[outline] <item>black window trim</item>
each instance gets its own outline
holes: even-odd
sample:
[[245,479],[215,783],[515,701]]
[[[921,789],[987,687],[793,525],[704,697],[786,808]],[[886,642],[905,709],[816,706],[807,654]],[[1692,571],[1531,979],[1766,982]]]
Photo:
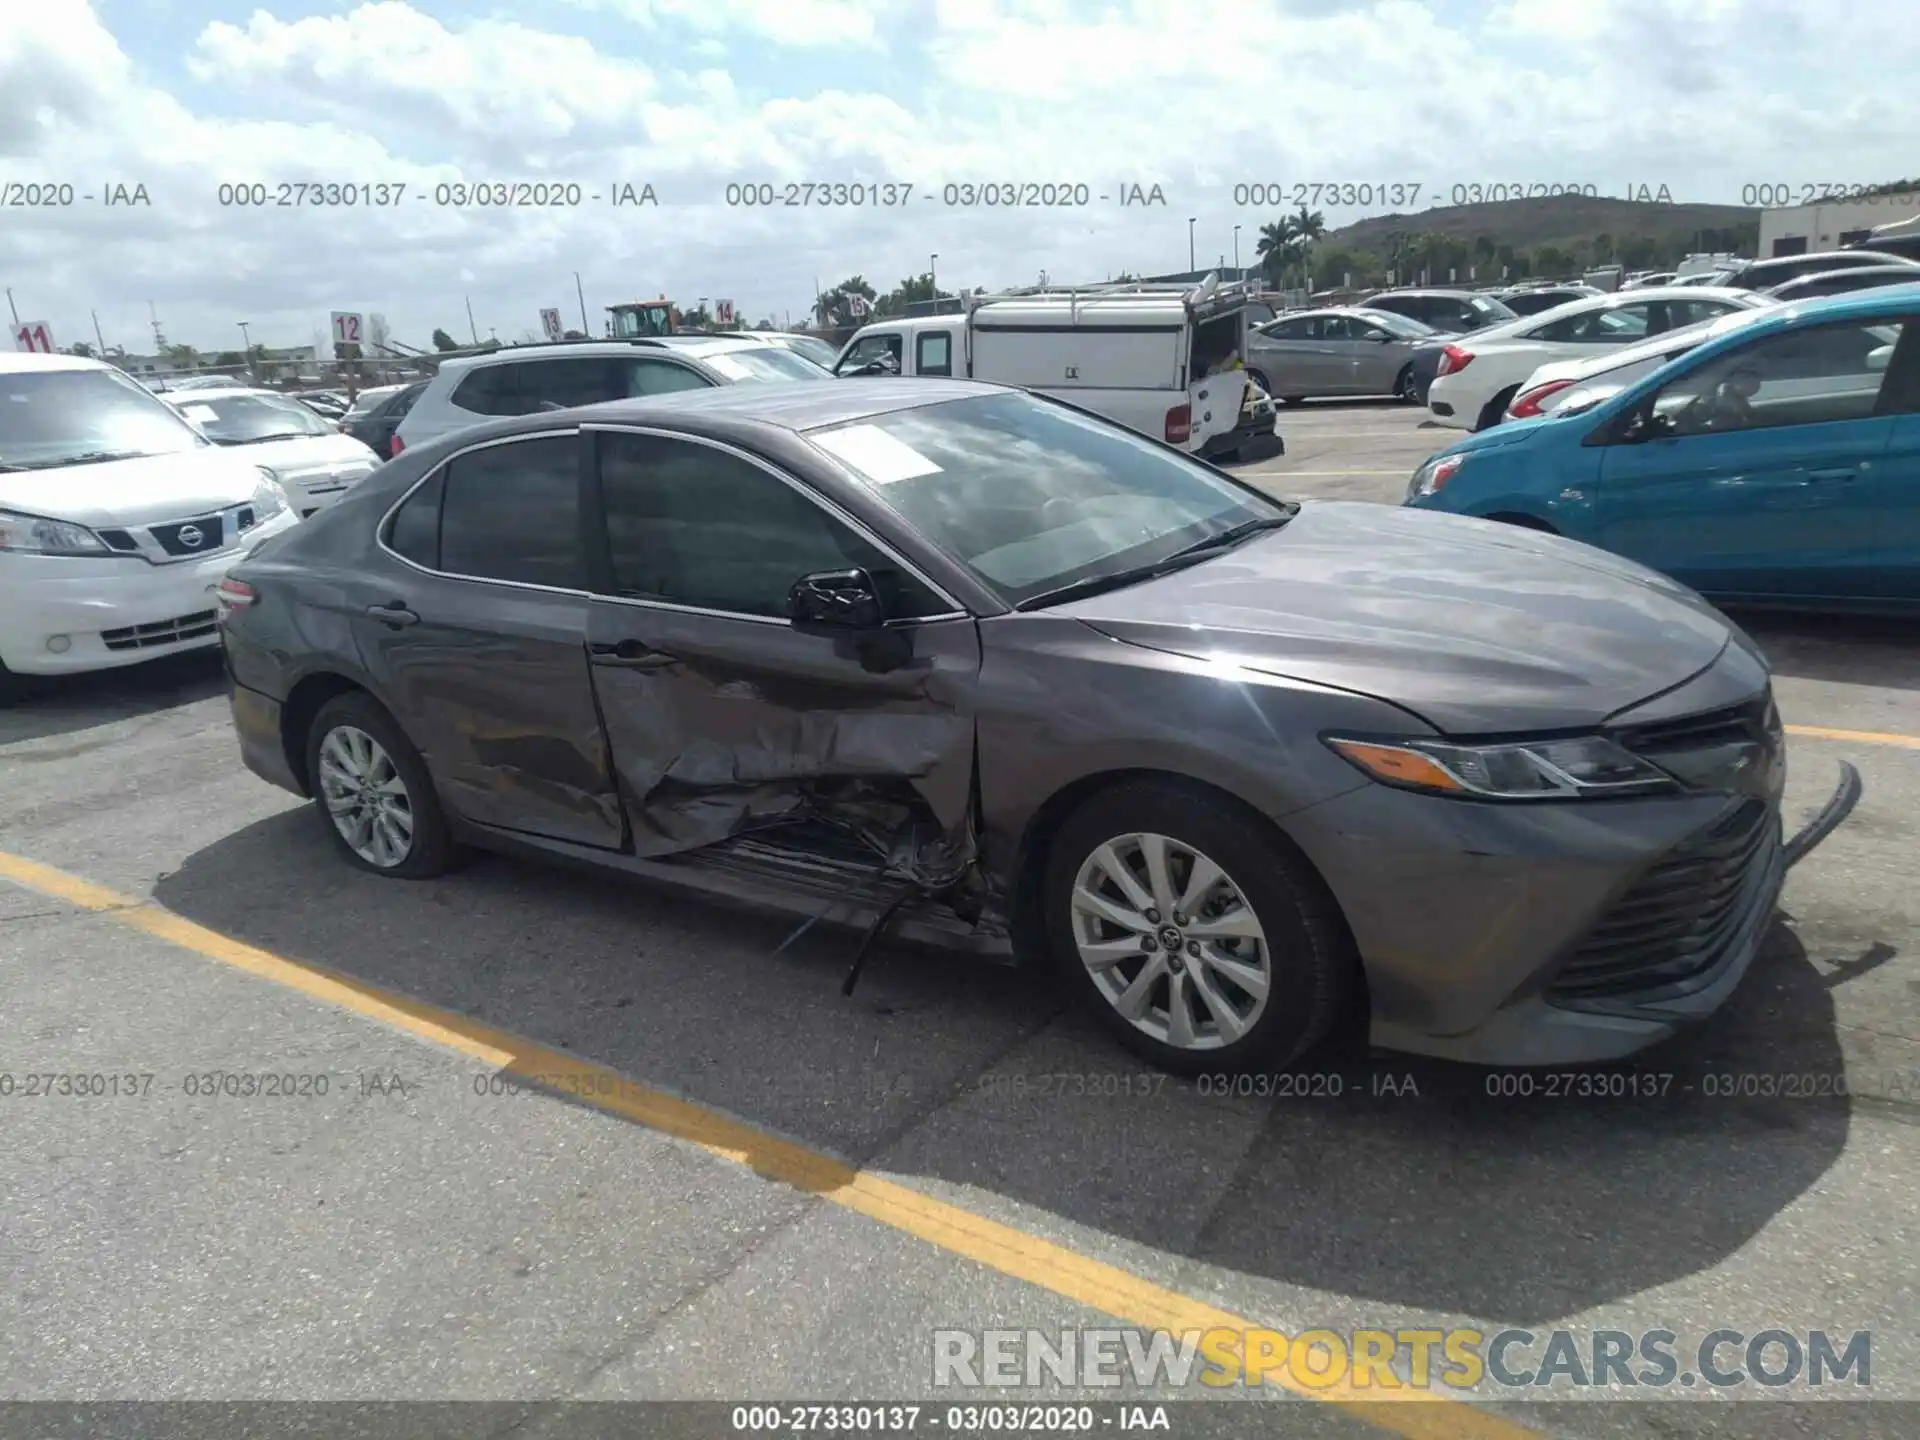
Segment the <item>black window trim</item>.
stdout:
[[[972,613],[916,565],[839,504],[759,455],[725,442],[685,432],[633,423],[594,422],[580,427],[582,439],[607,434],[633,434],[700,445],[729,455],[765,472],[838,521],[925,587],[938,601],[952,608],[932,615],[896,618],[885,623],[890,627],[905,627],[972,618]],[[587,480],[583,492],[583,513],[591,535],[586,556],[589,578],[600,587],[588,592],[593,600],[635,607],[787,627],[792,623],[788,618],[722,610],[610,593],[611,557],[606,531],[596,444],[584,447],[583,472]]]
[[[549,586],[537,583],[471,575],[421,565],[393,549],[388,542],[395,516],[414,494],[437,476],[443,477],[448,467],[461,458],[479,451],[506,445],[550,439],[572,438],[578,451],[585,451],[581,427],[542,430],[478,441],[461,448],[428,470],[397,499],[383,515],[376,529],[376,544],[380,551],[416,572],[437,578],[460,580],[468,583],[498,586],[536,593],[594,599],[592,590]],[[586,462],[582,456],[576,483],[585,517],[585,489],[578,483]],[[583,546],[583,564],[591,572],[591,551]]]

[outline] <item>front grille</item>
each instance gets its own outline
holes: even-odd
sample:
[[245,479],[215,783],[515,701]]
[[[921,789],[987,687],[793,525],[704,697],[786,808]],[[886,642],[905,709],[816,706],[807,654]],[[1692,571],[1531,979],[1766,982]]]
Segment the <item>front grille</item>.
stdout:
[[1780,845],[1778,814],[1766,801],[1751,798],[1649,869],[1615,901],[1547,988],[1550,998],[1589,999],[1680,987],[1714,969],[1743,933],[1756,905],[1769,902],[1764,883]]
[[223,517],[217,515],[174,523],[149,526],[149,532],[167,556],[186,557],[210,554],[222,549],[225,541]]
[[217,611],[207,610],[144,625],[103,631],[100,637],[109,651],[126,651],[171,645],[215,634],[217,626]]
[[1656,761],[1661,755],[1702,750],[1725,744],[1767,743],[1777,734],[1778,720],[1770,692],[1764,691],[1754,698],[1735,706],[1676,719],[1626,727],[1616,733],[1620,743],[1639,754]]

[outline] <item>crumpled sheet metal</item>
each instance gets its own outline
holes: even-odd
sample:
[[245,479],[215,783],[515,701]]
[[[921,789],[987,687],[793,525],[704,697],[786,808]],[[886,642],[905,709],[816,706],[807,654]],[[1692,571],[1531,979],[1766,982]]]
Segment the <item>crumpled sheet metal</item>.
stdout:
[[[708,688],[692,684],[634,687],[620,696],[620,718],[607,717],[637,855],[653,858],[708,846],[776,821],[816,812],[819,792],[843,781],[898,782],[902,794],[917,794],[942,829],[954,837],[966,830],[974,752],[974,720],[962,687],[917,686],[914,695],[876,695],[868,708],[801,708],[777,702],[827,698],[803,693],[780,694],[734,677]],[[948,703],[939,703],[937,689],[950,689]],[[932,681],[938,672],[930,666],[921,677]],[[833,696],[844,705],[848,693]]]

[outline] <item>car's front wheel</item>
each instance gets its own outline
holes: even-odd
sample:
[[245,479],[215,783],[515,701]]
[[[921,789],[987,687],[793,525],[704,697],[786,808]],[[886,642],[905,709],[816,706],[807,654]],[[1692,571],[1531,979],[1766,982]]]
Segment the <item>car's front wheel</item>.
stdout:
[[308,736],[307,770],[315,803],[336,845],[349,860],[363,869],[397,878],[424,879],[443,873],[452,864],[456,849],[422,758],[386,710],[368,695],[356,692],[332,698],[316,715]]
[[1066,982],[1126,1046],[1156,1065],[1180,1073],[1282,1066],[1298,1058],[1329,1034],[1351,993],[1354,965],[1333,902],[1300,860],[1264,823],[1223,798],[1176,783],[1137,780],[1095,794],[1066,821],[1050,849],[1044,899],[1050,948]]

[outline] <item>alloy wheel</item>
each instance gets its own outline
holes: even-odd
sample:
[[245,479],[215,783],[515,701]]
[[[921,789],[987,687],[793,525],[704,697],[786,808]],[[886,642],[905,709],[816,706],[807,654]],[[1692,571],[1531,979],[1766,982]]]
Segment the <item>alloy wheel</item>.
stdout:
[[330,819],[350,849],[369,864],[384,870],[404,864],[414,844],[414,813],[407,787],[388,753],[373,736],[355,726],[339,725],[328,732],[319,746],[319,786]]
[[1181,1050],[1220,1049],[1246,1036],[1264,1012],[1272,984],[1271,958],[1263,929],[1251,905],[1221,866],[1189,844],[1147,831],[1116,836],[1095,847],[1078,869],[1071,896],[1073,938],[1080,958],[1100,994],[1128,1022],[1153,1039]]

